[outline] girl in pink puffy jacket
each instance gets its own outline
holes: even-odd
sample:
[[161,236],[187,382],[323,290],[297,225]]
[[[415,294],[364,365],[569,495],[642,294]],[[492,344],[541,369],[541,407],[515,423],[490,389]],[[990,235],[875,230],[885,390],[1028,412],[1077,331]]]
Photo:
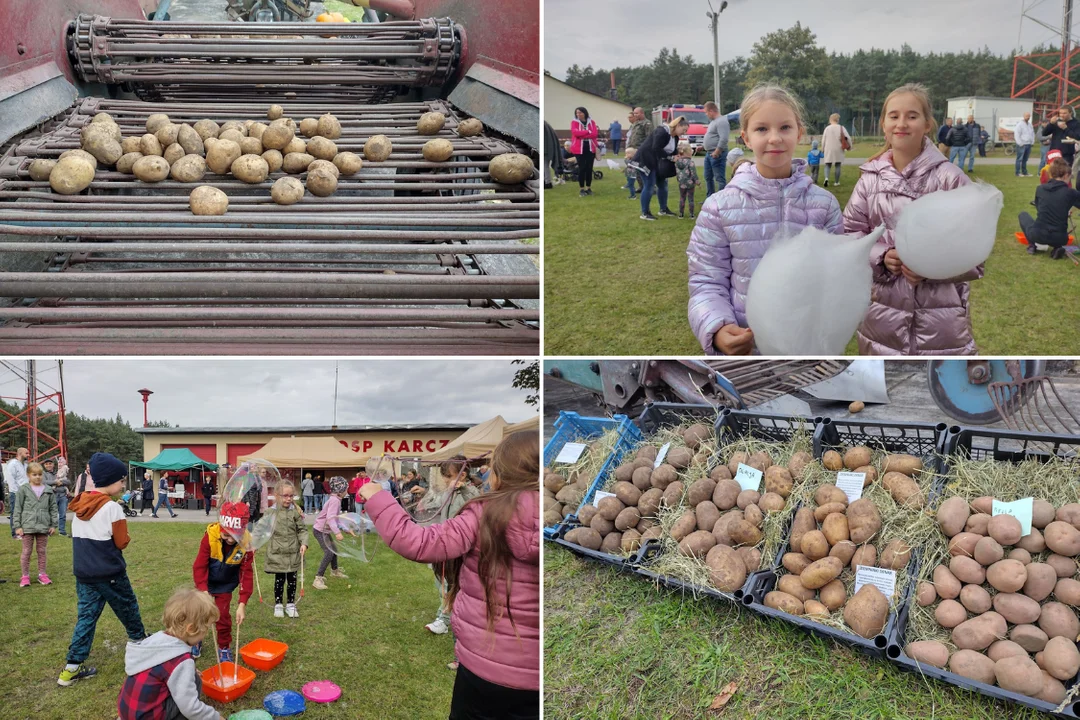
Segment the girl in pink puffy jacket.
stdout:
[[452,627],[456,638],[455,653],[459,662],[449,717],[453,720],[481,717],[539,718],[540,610],[539,548],[540,533],[539,492],[539,438],[537,432],[517,432],[504,439],[493,452],[489,479],[491,491],[467,502],[456,517],[435,525],[419,526],[377,482],[362,486],[360,493],[380,535],[390,548],[408,559],[423,563],[448,562],[448,600],[452,607]]
[[881,127],[886,139],[885,149],[860,167],[862,173],[843,215],[846,233],[865,235],[883,223],[888,228],[872,250],[870,258],[874,280],[871,305],[857,335],[860,355],[968,355],[976,353],[969,312],[969,281],[983,277],[982,265],[950,280],[925,280],[903,265],[894,247],[894,229],[900,210],[918,197],[937,191],[955,189],[971,182],[962,170],[948,162],[933,142],[936,127],[927,90],[919,84],[908,84],[896,89],[886,99],[881,116]]
[[689,323],[706,354],[747,355],[754,350],[754,337],[746,322],[745,305],[750,278],[774,237],[782,231],[794,234],[811,225],[835,234],[843,233],[843,220],[836,196],[814,184],[806,173],[806,161],[793,156],[806,127],[799,101],[788,91],[778,86],[759,86],[744,97],[740,112],[741,137],[754,153],[754,162],[741,165],[725,188],[704,201],[687,250],[689,269]]

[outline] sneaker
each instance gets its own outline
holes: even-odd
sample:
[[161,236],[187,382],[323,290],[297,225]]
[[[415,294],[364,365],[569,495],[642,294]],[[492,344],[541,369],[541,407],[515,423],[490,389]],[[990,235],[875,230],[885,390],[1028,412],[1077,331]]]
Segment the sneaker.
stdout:
[[332,577],[343,579],[347,579],[350,577],[339,569],[332,569],[330,573]]
[[590,188],[586,188],[586,195],[591,196],[593,195],[593,193],[590,186]]
[[587,194],[585,189],[580,189],[579,192],[579,197],[585,197]]
[[284,609],[282,604],[279,603],[274,606],[274,614],[273,612],[275,618],[284,618]]
[[218,648],[218,659],[219,663],[228,662],[232,662],[232,658],[230,648]]
[[57,682],[62,686],[70,686],[79,680],[92,677],[97,674],[97,669],[80,664],[76,670],[71,671],[66,668],[61,672]]
[[658,213],[659,216],[663,217],[667,216],[671,217],[675,217],[675,214],[671,212],[668,210],[661,209]]
[[1065,258],[1065,251],[1064,247],[1058,247],[1050,252],[1050,258],[1056,260],[1060,260]]
[[628,196],[628,199],[632,199],[632,200],[637,198],[637,196],[633,194],[632,194]]
[[645,213],[640,216],[640,219],[643,220],[651,221],[655,221],[657,218],[650,213]]
[[457,671],[460,664],[456,661],[447,664],[448,669],[452,670],[453,671]]
[[445,634],[449,631],[447,624],[440,617],[435,620],[424,627],[434,634],[438,635]]
[[834,187],[840,187],[840,182],[838,181],[836,181],[833,183]]
[[318,590],[326,590],[327,586],[323,577],[317,576],[313,579],[312,587]]
[[829,180],[826,178],[824,182],[824,183],[823,187],[828,188],[829,186]]
[[28,575],[23,575],[20,580],[20,587],[29,587],[31,583]]
[[1034,243],[1029,243],[1027,247],[1027,253],[1031,255],[1035,255],[1037,253],[1037,249]]
[[190,654],[193,659],[198,659],[201,655],[202,645],[202,641],[199,641],[196,645],[191,647]]
[[45,585],[50,585],[52,582],[48,575],[44,573],[40,573],[38,576],[38,580],[40,584]]
[[290,603],[286,605],[285,610],[286,615],[290,618],[299,618],[298,612],[294,603]]
[[678,216],[680,220],[681,219],[685,219],[685,216],[683,212],[680,212]]

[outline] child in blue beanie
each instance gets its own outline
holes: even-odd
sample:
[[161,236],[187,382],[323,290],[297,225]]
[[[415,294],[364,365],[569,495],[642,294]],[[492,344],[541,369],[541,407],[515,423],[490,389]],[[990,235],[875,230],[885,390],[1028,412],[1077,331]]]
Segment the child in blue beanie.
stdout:
[[98,620],[107,602],[124,626],[131,641],[138,642],[146,637],[136,597],[126,573],[126,565],[122,551],[130,541],[123,509],[113,499],[121,494],[128,474],[127,466],[112,455],[98,452],[90,458],[90,474],[94,479],[95,489],[79,494],[68,506],[75,515],[72,523],[73,563],[78,601],[78,617],[69,648],[66,665],[58,679],[58,685],[69,686],[81,679],[95,676],[97,669],[83,665],[90,652]]

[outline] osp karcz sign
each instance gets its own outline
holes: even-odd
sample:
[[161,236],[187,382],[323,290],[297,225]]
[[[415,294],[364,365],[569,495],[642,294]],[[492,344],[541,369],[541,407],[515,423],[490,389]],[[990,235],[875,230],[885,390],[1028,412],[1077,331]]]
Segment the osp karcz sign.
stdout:
[[[397,440],[391,439],[382,441],[382,454],[417,453],[433,452],[448,445],[450,441],[449,439],[431,439],[427,440],[419,439],[410,440],[406,439]],[[370,440],[355,440],[350,443],[345,440],[339,440],[340,444],[354,452],[367,454],[373,450],[376,441]]]

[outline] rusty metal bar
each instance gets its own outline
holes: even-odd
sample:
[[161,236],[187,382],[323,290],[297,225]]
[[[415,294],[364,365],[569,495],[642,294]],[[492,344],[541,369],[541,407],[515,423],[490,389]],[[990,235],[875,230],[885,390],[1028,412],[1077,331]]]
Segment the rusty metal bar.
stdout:
[[328,308],[286,307],[247,308],[133,307],[64,308],[39,306],[22,308],[0,308],[0,320],[39,321],[44,322],[141,321],[190,320],[206,323],[222,321],[251,321],[263,323],[270,320],[307,322],[326,321],[375,321],[389,323],[536,321],[540,319],[538,310],[480,308],[473,309],[387,308]]
[[414,338],[396,339],[382,339],[377,342],[336,337],[332,332],[320,337],[281,342],[230,337],[211,341],[187,339],[171,342],[166,339],[81,339],[70,340],[62,336],[40,338],[28,336],[13,340],[0,340],[0,350],[28,356],[106,356],[132,354],[135,349],[141,356],[195,356],[218,355],[254,356],[331,356],[354,355],[377,356],[470,356],[478,354],[507,357],[536,355],[539,349],[537,340],[470,340],[466,330],[459,337],[448,340],[428,341],[421,334]]
[[424,343],[451,340],[462,340],[495,342],[502,341],[536,341],[535,333],[523,327],[504,328],[469,325],[460,329],[426,328],[421,332],[404,328],[174,328],[155,330],[151,328],[86,328],[66,326],[34,326],[22,328],[0,327],[0,349],[4,348],[4,343],[22,338],[97,341],[122,340],[137,341],[142,339],[175,342],[187,340],[203,341],[239,339],[243,338],[266,341],[295,343],[320,339],[375,340]]
[[190,242],[180,243],[148,241],[137,242],[0,242],[0,252],[46,252],[67,253],[120,252],[143,253],[209,253],[216,254],[239,253],[381,253],[399,255],[427,255],[441,253],[495,254],[512,254],[539,255],[539,245],[507,244],[435,244],[421,245],[375,244],[353,246],[331,243],[256,243]]

